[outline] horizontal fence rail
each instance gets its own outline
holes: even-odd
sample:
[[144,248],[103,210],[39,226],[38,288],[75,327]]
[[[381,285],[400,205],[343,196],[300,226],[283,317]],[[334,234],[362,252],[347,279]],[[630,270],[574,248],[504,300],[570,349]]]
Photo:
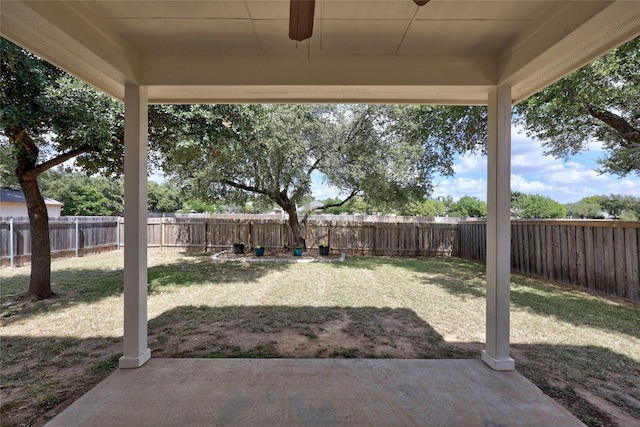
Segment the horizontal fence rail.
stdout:
[[[118,249],[121,236],[122,219],[118,217],[60,217],[49,219],[49,229],[52,258],[59,258],[85,255],[95,253],[110,251]],[[14,218],[0,217],[0,267],[9,266],[19,266],[30,262],[31,250],[31,233],[28,217],[18,217]]]
[[[517,220],[511,222],[511,263],[512,271],[574,286],[602,294],[619,297],[635,303],[640,302],[640,221],[564,220],[537,220],[533,221]],[[460,257],[485,262],[486,258],[486,225],[484,221],[460,222]]]
[[[320,244],[328,244],[332,250],[358,254],[428,256],[445,256],[458,255],[457,224],[406,220],[401,217],[395,217],[397,222],[373,221],[368,219],[332,220],[312,218],[307,221],[305,233],[307,247],[311,250],[317,250]],[[169,249],[203,251],[219,251],[231,248],[234,243],[241,242],[250,247],[259,245],[269,249],[281,249],[293,247],[294,243],[288,220],[254,215],[249,218],[230,217],[226,218],[149,218],[148,239],[148,246],[163,249]]]
[[[640,302],[640,222],[593,220],[515,220],[511,226],[511,271],[567,284],[595,292],[619,297],[635,303]],[[464,221],[457,223],[447,219],[435,222],[418,217],[332,216],[312,216],[306,224],[305,236],[308,249],[315,252],[321,244],[328,244],[332,251],[356,254],[402,256],[453,256],[485,262],[487,238],[485,221]],[[148,219],[147,242],[149,248],[197,252],[218,252],[231,249],[234,243],[243,242],[249,248],[260,245],[270,250],[293,247],[293,238],[287,220],[275,215],[202,215],[197,217],[177,216]],[[81,256],[92,253],[115,250],[122,247],[125,226],[122,217],[63,217],[50,219],[52,257]],[[0,266],[22,265],[30,261],[30,234],[28,218],[0,218]]]
[[[306,223],[306,245],[311,250],[317,250],[320,244],[329,244],[332,250],[358,254],[426,256],[445,256],[458,255],[457,224],[444,217],[440,223],[420,217],[330,216],[312,216]],[[293,246],[294,240],[287,220],[275,215],[215,215],[177,216],[148,218],[147,235],[148,248],[200,252],[217,252],[230,249],[237,242],[242,242],[249,247],[260,245],[268,249],[285,249]],[[52,257],[81,256],[94,252],[116,250],[123,246],[125,227],[123,219],[118,217],[62,217],[49,219]],[[30,231],[28,218],[0,218],[0,266],[22,265],[31,261]]]

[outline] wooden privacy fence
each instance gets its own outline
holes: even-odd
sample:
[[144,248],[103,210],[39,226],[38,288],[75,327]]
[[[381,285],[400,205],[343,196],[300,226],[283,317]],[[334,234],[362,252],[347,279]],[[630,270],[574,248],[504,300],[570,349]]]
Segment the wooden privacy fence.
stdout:
[[[54,258],[78,256],[114,250],[118,249],[121,236],[122,220],[117,217],[62,217],[49,219],[49,226],[52,256]],[[0,217],[0,267],[7,266],[18,266],[30,262],[31,248],[31,232],[28,218],[24,217],[10,218]]]
[[[320,244],[327,244],[335,251],[342,251],[355,254],[428,256],[446,256],[457,255],[457,225],[453,223],[439,223],[407,220],[398,216],[397,222],[345,221],[309,219],[306,225],[306,245],[311,250],[317,250]],[[268,249],[282,249],[292,247],[294,240],[287,220],[261,217],[254,214],[251,219],[243,218],[158,218],[149,220],[148,237],[148,246],[163,249],[191,250],[196,251],[218,251],[230,248],[236,242],[242,242],[249,247],[260,245]]]
[[[352,218],[348,220],[332,220],[311,218],[306,225],[306,243],[309,250],[317,250],[321,243],[329,244],[334,251],[342,251],[355,254],[424,256],[446,256],[457,255],[458,243],[457,238],[458,232],[456,223],[436,223],[413,217],[382,218],[378,221],[373,221],[376,217]],[[148,247],[163,250],[179,250],[207,252],[219,251],[231,248],[235,242],[243,242],[249,247],[260,245],[268,249],[287,248],[293,246],[293,238],[287,220],[273,217],[273,215],[218,215],[210,217],[188,217],[148,218],[147,241]],[[50,234],[53,257],[80,256],[91,253],[118,249],[123,246],[125,227],[122,217],[62,217],[50,219]],[[30,232],[28,218],[0,218],[0,266],[22,265],[30,261]]]
[[[640,222],[563,220],[541,220],[529,221],[517,220],[511,224],[511,261],[512,271],[572,285],[603,294],[616,296],[636,303],[640,302]],[[486,226],[484,221],[440,223],[414,217],[381,218],[375,222],[376,217],[352,217],[341,220],[328,219],[324,217],[309,219],[306,228],[306,242],[309,249],[315,252],[320,244],[329,244],[333,251],[361,254],[401,256],[454,256],[486,262]],[[149,248],[198,252],[215,252],[230,249],[235,242],[243,242],[249,247],[260,245],[272,250],[292,247],[293,241],[287,220],[268,215],[217,215],[197,218],[191,217],[153,218],[148,219],[147,239]],[[122,245],[125,229],[122,218],[64,217],[49,220],[53,257],[80,256],[90,253],[119,249]],[[27,219],[0,219],[0,266],[19,265],[29,262],[31,253],[29,224]]]
[[[536,220],[532,221],[518,220],[511,223],[511,261],[512,271],[572,285],[603,294],[616,296],[636,303],[640,302],[640,222],[589,220]],[[459,226],[460,234],[460,257],[486,262],[486,222],[461,222]]]

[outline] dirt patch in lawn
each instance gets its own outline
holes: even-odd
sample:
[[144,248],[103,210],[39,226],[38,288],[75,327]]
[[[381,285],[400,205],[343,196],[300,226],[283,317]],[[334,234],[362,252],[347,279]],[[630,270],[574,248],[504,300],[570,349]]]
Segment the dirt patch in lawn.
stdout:
[[[287,308],[283,314],[282,307],[245,307],[241,313],[233,313],[239,308],[181,307],[180,317],[172,314],[169,318],[191,319],[167,324],[160,318],[150,322],[150,343],[154,357],[219,358],[414,358],[441,359],[477,359],[485,344],[475,342],[455,342],[445,340],[411,310],[383,308]],[[575,391],[571,386],[551,383],[537,371],[529,372],[536,363],[533,359],[529,359],[527,350],[515,347],[513,352],[519,366],[524,366],[521,372],[545,392],[589,426],[631,426],[637,419],[596,395],[582,390]],[[198,330],[187,338],[179,332],[183,329],[192,331],[194,318],[198,323]],[[260,318],[270,319],[268,323],[255,322]],[[280,320],[286,316],[286,322]]]
[[[474,358],[478,355],[448,344],[440,338],[438,334],[411,311],[402,309],[344,308],[333,308],[309,309],[310,313],[303,309],[287,309],[287,322],[278,326],[278,320],[269,325],[245,321],[232,315],[231,310],[202,307],[188,309],[190,316],[205,317],[210,318],[198,324],[198,331],[187,337],[181,336],[180,329],[191,328],[188,321],[162,325],[162,319],[150,324],[150,340],[154,357],[263,357],[296,358],[338,357],[347,358],[446,358],[455,353],[459,358]],[[255,308],[249,307],[244,310],[244,318],[260,318],[265,314],[250,311],[266,311],[273,319],[280,307]]]
[[[412,311],[407,309],[332,307],[203,307],[180,307],[149,322],[149,343],[154,357],[219,358],[430,358],[438,359],[477,358],[483,344],[470,342],[462,343],[448,342]],[[121,343],[116,339],[92,339],[58,343],[55,352],[45,340],[31,343],[38,351],[20,365],[12,365],[7,371],[3,365],[3,378],[17,379],[28,370],[38,370],[39,374],[33,379],[39,388],[2,385],[2,426],[20,425],[39,426],[44,424],[116,369]],[[536,379],[535,375],[531,379],[548,394],[590,426],[620,426],[631,425],[637,420],[599,397],[583,390],[575,391],[570,387],[559,384],[552,384],[544,377]],[[527,363],[526,351],[515,348],[519,364]],[[10,351],[14,346],[5,340],[1,351]],[[48,359],[41,358],[42,352],[52,353]]]

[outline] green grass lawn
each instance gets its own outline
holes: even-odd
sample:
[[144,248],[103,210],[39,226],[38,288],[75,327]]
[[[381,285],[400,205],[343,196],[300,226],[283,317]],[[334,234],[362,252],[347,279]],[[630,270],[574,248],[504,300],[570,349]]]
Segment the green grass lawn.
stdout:
[[[379,257],[353,257],[340,264],[253,264],[213,263],[207,256],[165,252],[149,252],[149,344],[154,357],[361,357],[478,358],[485,338],[485,282],[483,266],[455,258],[437,259],[410,259]],[[122,293],[122,251],[53,262],[52,284],[58,298],[29,304],[17,304],[17,298],[26,291],[30,267],[0,270],[0,342],[2,425],[41,425],[114,370],[121,350],[123,308]],[[640,423],[640,307],[566,289],[538,280],[512,276],[511,349],[518,370],[588,425],[620,425]]]

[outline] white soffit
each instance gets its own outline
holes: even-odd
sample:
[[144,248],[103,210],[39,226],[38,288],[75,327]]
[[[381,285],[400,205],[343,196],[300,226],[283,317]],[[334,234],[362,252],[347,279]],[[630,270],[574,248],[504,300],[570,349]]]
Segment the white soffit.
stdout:
[[39,1],[3,0],[0,4],[0,34],[119,99],[123,99],[125,82],[147,85],[150,102],[402,102],[461,104],[486,104],[489,88],[499,84],[511,84],[514,101],[519,101],[628,40],[640,35],[640,1],[539,1],[433,0],[420,8],[411,0],[316,0],[313,38],[299,43],[288,39],[289,0],[187,1]]

